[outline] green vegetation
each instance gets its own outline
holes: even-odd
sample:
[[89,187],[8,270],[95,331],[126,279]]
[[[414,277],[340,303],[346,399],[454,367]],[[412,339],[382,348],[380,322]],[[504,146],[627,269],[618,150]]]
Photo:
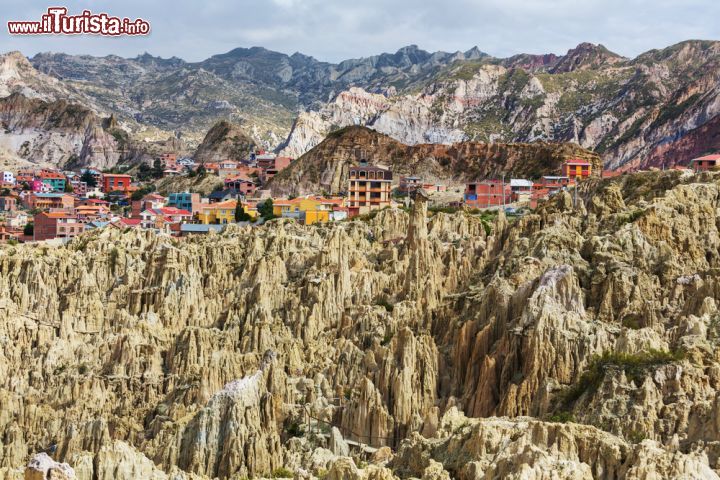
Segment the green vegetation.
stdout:
[[139,189],[134,191],[131,195],[131,200],[135,201],[140,200],[145,196],[153,192],[154,192],[155,188],[154,185],[150,184],[144,186]]
[[645,210],[640,209],[636,209],[628,213],[618,214],[617,219],[618,227],[626,224],[635,222],[638,219],[645,213]]
[[92,188],[96,187],[97,185],[96,179],[94,175],[89,171],[85,171],[81,176],[79,180],[86,183],[87,187]]
[[388,299],[384,296],[379,298],[375,301],[376,305],[381,306],[388,312],[392,312],[394,308],[394,305],[390,303]]
[[272,199],[267,199],[262,203],[257,205],[258,214],[266,221],[273,220],[271,219],[277,218],[273,212],[273,203]]
[[607,352],[592,359],[587,369],[581,376],[578,382],[569,387],[561,396],[562,405],[566,408],[571,406],[586,392],[594,393],[601,384],[605,376],[606,371],[613,369],[618,370],[623,370],[629,381],[639,384],[645,376],[648,370],[654,367],[679,361],[686,357],[683,351],[670,352],[652,349],[648,351],[635,354],[628,354],[612,352]]
[[292,422],[285,430],[287,434],[291,437],[300,437],[304,436],[304,432],[299,423],[297,422]]
[[545,421],[562,423],[575,422],[574,416],[572,412],[566,411],[561,411],[550,415],[545,418]]
[[640,431],[633,430],[626,435],[625,436],[628,441],[635,444],[640,443],[644,440],[646,439],[646,434]]
[[272,476],[272,478],[293,478],[294,474],[289,469],[282,467],[273,471]]
[[235,221],[238,222],[252,221],[253,219],[244,209],[242,203],[238,200],[234,214]]
[[32,223],[28,223],[24,226],[23,230],[23,234],[27,236],[33,236],[34,232],[34,224]]

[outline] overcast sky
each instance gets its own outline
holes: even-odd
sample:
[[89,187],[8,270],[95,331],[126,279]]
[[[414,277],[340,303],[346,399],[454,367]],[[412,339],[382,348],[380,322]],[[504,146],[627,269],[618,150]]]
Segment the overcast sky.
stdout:
[[[78,0],[39,2],[35,0],[1,0],[2,30],[0,51],[19,50],[28,56],[44,51],[99,55],[114,54],[130,57],[146,52],[164,57],[176,56],[193,62],[239,47],[261,46],[290,54],[297,51],[329,62],[393,51],[413,43],[426,50],[463,51],[475,46],[492,55],[505,57],[518,53],[563,53],[583,41],[599,43],[622,55],[631,56],[653,48],[661,48],[685,39],[720,39],[720,0],[446,0],[442,2],[426,0],[177,0],[173,1],[141,0],[106,1]],[[58,4],[68,6],[70,13],[80,13],[84,9],[133,19],[140,17],[150,22],[152,31],[148,37],[133,38],[35,36],[23,37],[8,35],[5,23],[10,20],[38,20],[47,7]]]

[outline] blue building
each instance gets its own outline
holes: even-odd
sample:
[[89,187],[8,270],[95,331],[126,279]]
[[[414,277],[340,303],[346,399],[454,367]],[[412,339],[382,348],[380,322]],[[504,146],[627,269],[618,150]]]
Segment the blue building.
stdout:
[[197,212],[200,204],[200,195],[197,193],[182,192],[178,193],[171,193],[168,198],[168,206],[173,206],[179,209],[187,210],[192,213]]

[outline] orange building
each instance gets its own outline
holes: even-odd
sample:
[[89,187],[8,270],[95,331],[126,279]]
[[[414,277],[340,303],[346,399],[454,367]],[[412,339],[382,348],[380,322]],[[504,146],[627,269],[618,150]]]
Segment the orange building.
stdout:
[[590,162],[582,159],[572,159],[563,163],[562,168],[562,176],[572,179],[579,178],[581,179],[590,177],[592,173],[592,166]]
[[35,209],[39,210],[56,209],[64,209],[73,208],[75,204],[75,199],[72,195],[59,193],[33,193],[23,197],[23,204],[27,209],[31,210]]
[[117,191],[122,192],[126,194],[130,192],[131,188],[132,176],[124,174],[103,174],[103,191],[106,193]]
[[350,168],[349,177],[348,202],[348,209],[350,217],[362,214],[364,214],[374,209],[383,208],[390,205],[390,196],[392,184],[392,172],[387,169],[375,166],[370,166],[366,164],[360,164],[362,165]]

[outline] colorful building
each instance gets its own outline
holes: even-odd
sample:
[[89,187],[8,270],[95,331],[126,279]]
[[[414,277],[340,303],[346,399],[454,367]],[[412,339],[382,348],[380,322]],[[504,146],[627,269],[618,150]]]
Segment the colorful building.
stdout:
[[192,213],[186,210],[178,209],[174,207],[163,207],[155,209],[147,209],[140,214],[142,228],[168,231],[168,226],[172,224],[179,224],[191,221],[192,219]]
[[88,190],[86,182],[82,181],[78,179],[71,179],[70,183],[72,187],[72,193],[79,196],[85,196]]
[[260,171],[259,175],[262,182],[266,183],[281,171],[288,167],[292,161],[292,158],[288,157],[262,156],[256,158],[256,162],[257,166]]
[[543,176],[539,182],[533,184],[533,189],[536,190],[540,189],[543,190],[548,190],[549,194],[554,194],[561,190],[565,189],[573,183],[569,177],[565,176]]
[[47,240],[57,238],[71,238],[78,235],[84,231],[84,226],[73,214],[65,212],[41,212],[34,216],[33,240],[38,241]]
[[718,166],[718,163],[720,163],[720,154],[712,154],[697,158],[691,160],[690,164],[690,168],[696,171],[705,171],[713,169]]
[[235,210],[237,206],[237,200],[229,200],[227,201],[201,205],[196,216],[199,222],[203,224],[220,224],[235,223]]
[[273,202],[273,214],[285,218],[292,218],[306,225],[311,225],[317,223],[324,223],[347,217],[344,199],[340,198],[328,198],[317,196],[307,196],[289,200],[285,199],[278,199]]
[[224,180],[225,188],[236,191],[239,194],[246,197],[251,196],[256,192],[258,185],[254,181],[247,177],[243,175],[234,175],[229,177]]
[[62,173],[46,170],[42,170],[38,176],[39,180],[44,184],[48,186],[50,191],[61,192],[65,190],[66,178]]
[[75,199],[72,195],[59,193],[33,193],[26,195],[23,199],[23,205],[29,210],[66,209],[73,208],[75,204]]
[[169,169],[173,170],[177,168],[177,155],[174,153],[162,153],[158,158],[163,169]]
[[511,188],[510,184],[505,184],[500,180],[485,180],[480,182],[474,182],[466,184],[466,188],[464,194],[464,204],[469,207],[474,208],[487,208],[501,206],[511,202]]
[[201,204],[200,196],[198,193],[182,192],[170,193],[167,202],[168,206],[173,206],[179,209],[187,210],[194,214],[198,212]]
[[372,210],[386,207],[390,205],[392,182],[392,172],[388,169],[376,166],[371,166],[361,162],[361,165],[350,168],[349,175],[348,204],[349,216],[354,216],[367,213]]
[[115,192],[121,192],[128,194],[132,189],[132,176],[124,174],[103,174],[102,177],[103,182],[102,184],[104,193]]
[[12,196],[0,196],[0,211],[10,212],[14,212],[17,207],[17,198]]
[[567,177],[570,179],[581,179],[590,177],[592,173],[592,165],[589,161],[581,159],[572,159],[563,163],[562,168],[562,176]]
[[523,179],[510,179],[511,198],[511,202],[521,202],[519,203],[529,202],[531,198],[533,189],[533,182],[529,180]]

